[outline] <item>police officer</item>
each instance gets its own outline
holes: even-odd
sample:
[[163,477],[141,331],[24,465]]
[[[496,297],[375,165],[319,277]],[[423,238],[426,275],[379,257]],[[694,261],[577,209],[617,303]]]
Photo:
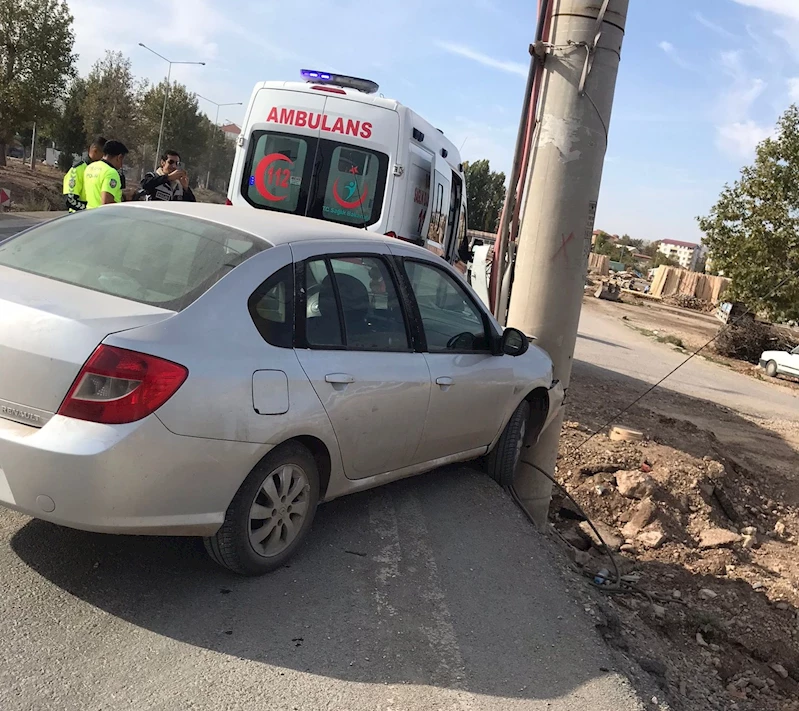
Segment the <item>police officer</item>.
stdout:
[[105,138],[98,136],[91,144],[88,149],[88,160],[81,159],[65,174],[63,182],[63,190],[66,206],[69,212],[76,212],[86,209],[86,196],[84,186],[84,174],[88,164],[101,160],[103,156],[103,150],[106,142]]
[[87,209],[93,209],[103,205],[117,203],[122,201],[122,190],[124,186],[121,173],[125,155],[129,152],[124,144],[115,140],[110,140],[105,143],[102,160],[93,163],[86,168],[84,175],[84,186],[86,197]]

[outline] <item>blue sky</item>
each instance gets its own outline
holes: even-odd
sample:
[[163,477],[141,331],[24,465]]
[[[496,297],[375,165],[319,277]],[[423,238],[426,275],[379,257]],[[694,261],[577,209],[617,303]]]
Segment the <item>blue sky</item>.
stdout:
[[[295,0],[291,2],[232,0],[139,1],[119,0],[68,0],[74,16],[79,67],[83,74],[106,49],[119,49],[131,58],[135,74],[156,82],[164,77],[166,65],[137,45],[143,41],[172,60],[205,60],[206,67],[176,67],[172,75],[198,93],[220,102],[247,101],[255,82],[271,79],[297,79],[301,68],[325,69],[373,79],[381,85],[381,92],[410,106],[444,131],[462,150],[465,159],[489,158],[494,169],[509,171],[529,57],[525,51],[535,32],[535,0]],[[757,142],[772,133],[776,119],[792,101],[799,101],[799,0],[631,0],[596,226],[609,231],[649,239],[700,239],[694,217],[708,212],[724,183],[735,179],[741,166],[751,161]],[[241,122],[243,108],[223,107],[219,118]],[[213,119],[215,107],[200,102]]]

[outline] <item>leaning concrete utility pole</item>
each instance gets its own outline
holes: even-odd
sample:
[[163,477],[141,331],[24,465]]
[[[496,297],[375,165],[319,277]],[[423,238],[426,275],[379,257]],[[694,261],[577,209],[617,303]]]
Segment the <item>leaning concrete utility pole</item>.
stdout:
[[[551,28],[543,72],[539,116],[524,203],[507,325],[538,337],[537,344],[544,348],[554,361],[555,375],[567,389],[570,379],[595,216],[629,0],[553,0],[551,7]],[[539,471],[554,475],[563,416],[562,412],[537,443],[525,442],[514,483],[515,492],[539,528],[546,525],[552,485]]]

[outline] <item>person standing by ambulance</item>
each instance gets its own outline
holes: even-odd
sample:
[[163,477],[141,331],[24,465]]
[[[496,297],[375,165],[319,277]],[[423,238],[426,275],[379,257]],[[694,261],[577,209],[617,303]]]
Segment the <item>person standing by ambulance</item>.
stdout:
[[141,183],[141,192],[145,195],[145,199],[149,201],[177,201],[196,202],[196,198],[190,188],[188,175],[181,167],[180,155],[175,150],[167,150],[161,157],[160,167],[154,172],[147,173]]
[[86,195],[87,209],[94,209],[103,205],[122,202],[123,181],[121,175],[124,158],[129,152],[124,144],[115,140],[110,140],[105,143],[102,160],[93,163],[86,168],[84,175],[84,187]]
[[84,174],[88,164],[98,161],[102,159],[106,139],[99,136],[90,144],[87,152],[88,160],[81,159],[73,165],[63,178],[63,192],[67,209],[70,213],[85,210],[86,206],[86,197],[84,185]]

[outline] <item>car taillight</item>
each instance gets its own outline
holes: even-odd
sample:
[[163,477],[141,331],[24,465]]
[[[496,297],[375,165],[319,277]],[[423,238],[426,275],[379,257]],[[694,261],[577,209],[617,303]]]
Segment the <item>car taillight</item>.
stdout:
[[188,370],[183,366],[157,357],[107,345],[100,345],[86,362],[58,411],[58,415],[105,424],[120,424],[134,422],[147,416],[163,405],[179,388],[188,377]]
[[231,200],[227,198],[226,197],[224,205],[225,204],[227,206],[232,206],[233,204]]
[[392,238],[396,238],[397,236],[397,235],[394,231],[390,231],[384,234],[387,236]]

